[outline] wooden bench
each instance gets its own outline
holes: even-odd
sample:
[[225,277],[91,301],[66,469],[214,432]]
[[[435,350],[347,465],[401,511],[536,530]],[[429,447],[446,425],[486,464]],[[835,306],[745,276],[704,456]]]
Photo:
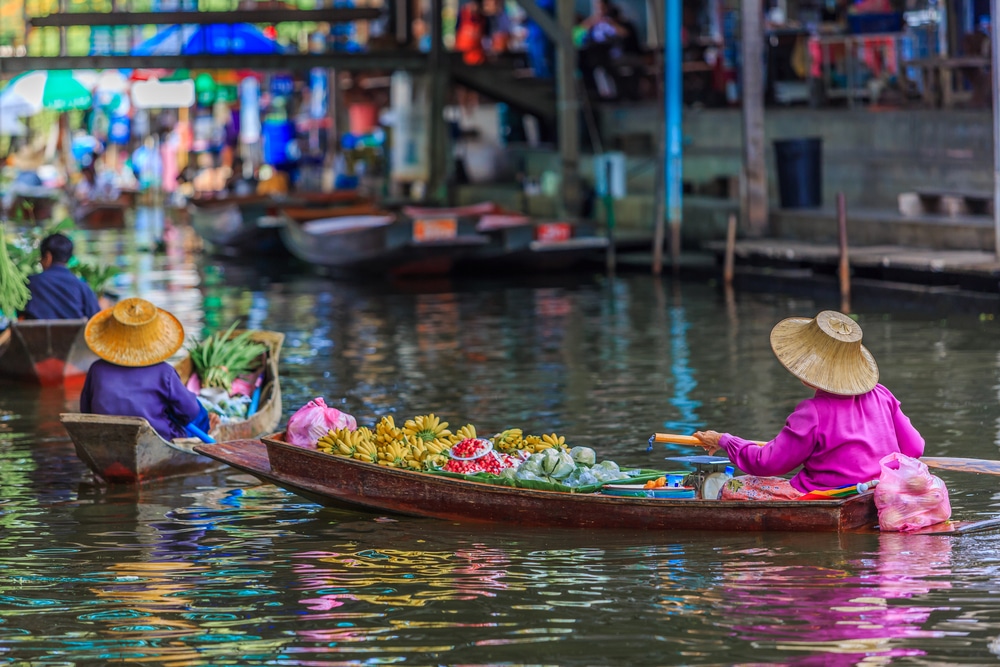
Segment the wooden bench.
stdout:
[[985,191],[940,190],[932,189],[920,189],[910,192],[899,193],[898,200],[900,213],[905,216],[936,215],[954,216],[967,215],[993,215],[993,194]]

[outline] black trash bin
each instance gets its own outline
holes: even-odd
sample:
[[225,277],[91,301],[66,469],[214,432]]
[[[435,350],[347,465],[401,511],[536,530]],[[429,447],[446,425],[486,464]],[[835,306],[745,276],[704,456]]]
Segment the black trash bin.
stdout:
[[780,204],[782,208],[817,208],[822,206],[822,139],[818,137],[775,140],[774,145]]

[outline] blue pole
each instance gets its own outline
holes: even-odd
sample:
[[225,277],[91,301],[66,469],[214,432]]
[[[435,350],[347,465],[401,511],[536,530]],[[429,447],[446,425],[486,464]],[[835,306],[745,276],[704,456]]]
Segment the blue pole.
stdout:
[[668,222],[671,228],[671,248],[675,271],[677,267],[677,256],[679,252],[680,228],[682,213],[682,114],[683,94],[682,71],[682,2],[675,0],[664,0],[664,56],[663,60],[664,78],[665,124],[666,151],[665,160],[665,205]]

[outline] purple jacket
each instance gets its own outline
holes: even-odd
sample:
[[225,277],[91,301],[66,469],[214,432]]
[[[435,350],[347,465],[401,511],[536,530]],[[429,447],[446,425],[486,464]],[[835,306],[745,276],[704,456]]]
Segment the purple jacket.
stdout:
[[917,459],[923,454],[925,441],[901,410],[899,402],[887,388],[879,384],[868,393],[856,396],[840,396],[817,390],[815,396],[801,402],[787,419],[786,424],[779,434],[764,447],[727,433],[721,436],[719,443],[736,466],[748,474],[765,476],[786,474],[798,467],[803,467],[791,480],[792,486],[803,492],[834,488],[879,478],[880,472],[879,459],[895,451]]
[[29,277],[28,284],[30,298],[22,313],[24,319],[88,319],[101,310],[97,297],[87,283],[75,275],[64,265],[57,264],[42,272]]
[[104,360],[98,360],[89,368],[80,399],[80,408],[83,413],[144,417],[162,438],[169,439],[188,436],[182,426],[196,420],[202,413],[202,407],[196,396],[183,385],[175,369],[165,362],[143,367],[127,367],[116,365]]

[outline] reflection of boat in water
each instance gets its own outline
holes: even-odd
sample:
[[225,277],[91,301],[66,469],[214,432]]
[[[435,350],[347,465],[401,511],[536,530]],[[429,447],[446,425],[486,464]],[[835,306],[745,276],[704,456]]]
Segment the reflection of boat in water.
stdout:
[[90,366],[96,359],[84,340],[85,319],[68,320],[30,320],[13,322],[7,329],[0,333],[0,377],[43,386],[56,386],[65,383],[77,383],[81,385]]
[[294,446],[277,439],[283,434],[264,437],[262,444],[250,442],[197,445],[196,450],[323,505],[360,510],[459,521],[510,523],[538,527],[636,530],[837,531],[861,529],[875,524],[876,511],[871,493],[840,500],[761,502],[682,500],[611,496],[594,493],[570,493],[509,487],[385,467]]
[[[90,468],[97,477],[109,483],[137,483],[194,471],[216,464],[212,460],[193,453],[190,443],[170,442],[161,437],[144,418],[72,413],[59,416],[74,443],[78,455]],[[278,361],[284,334],[267,331],[254,331],[252,340],[268,345],[263,375],[259,410],[247,419],[218,425],[210,434],[216,441],[229,441],[257,437],[274,429],[281,418],[282,406],[278,370]],[[182,381],[187,381],[193,370],[189,355],[175,365]]]

